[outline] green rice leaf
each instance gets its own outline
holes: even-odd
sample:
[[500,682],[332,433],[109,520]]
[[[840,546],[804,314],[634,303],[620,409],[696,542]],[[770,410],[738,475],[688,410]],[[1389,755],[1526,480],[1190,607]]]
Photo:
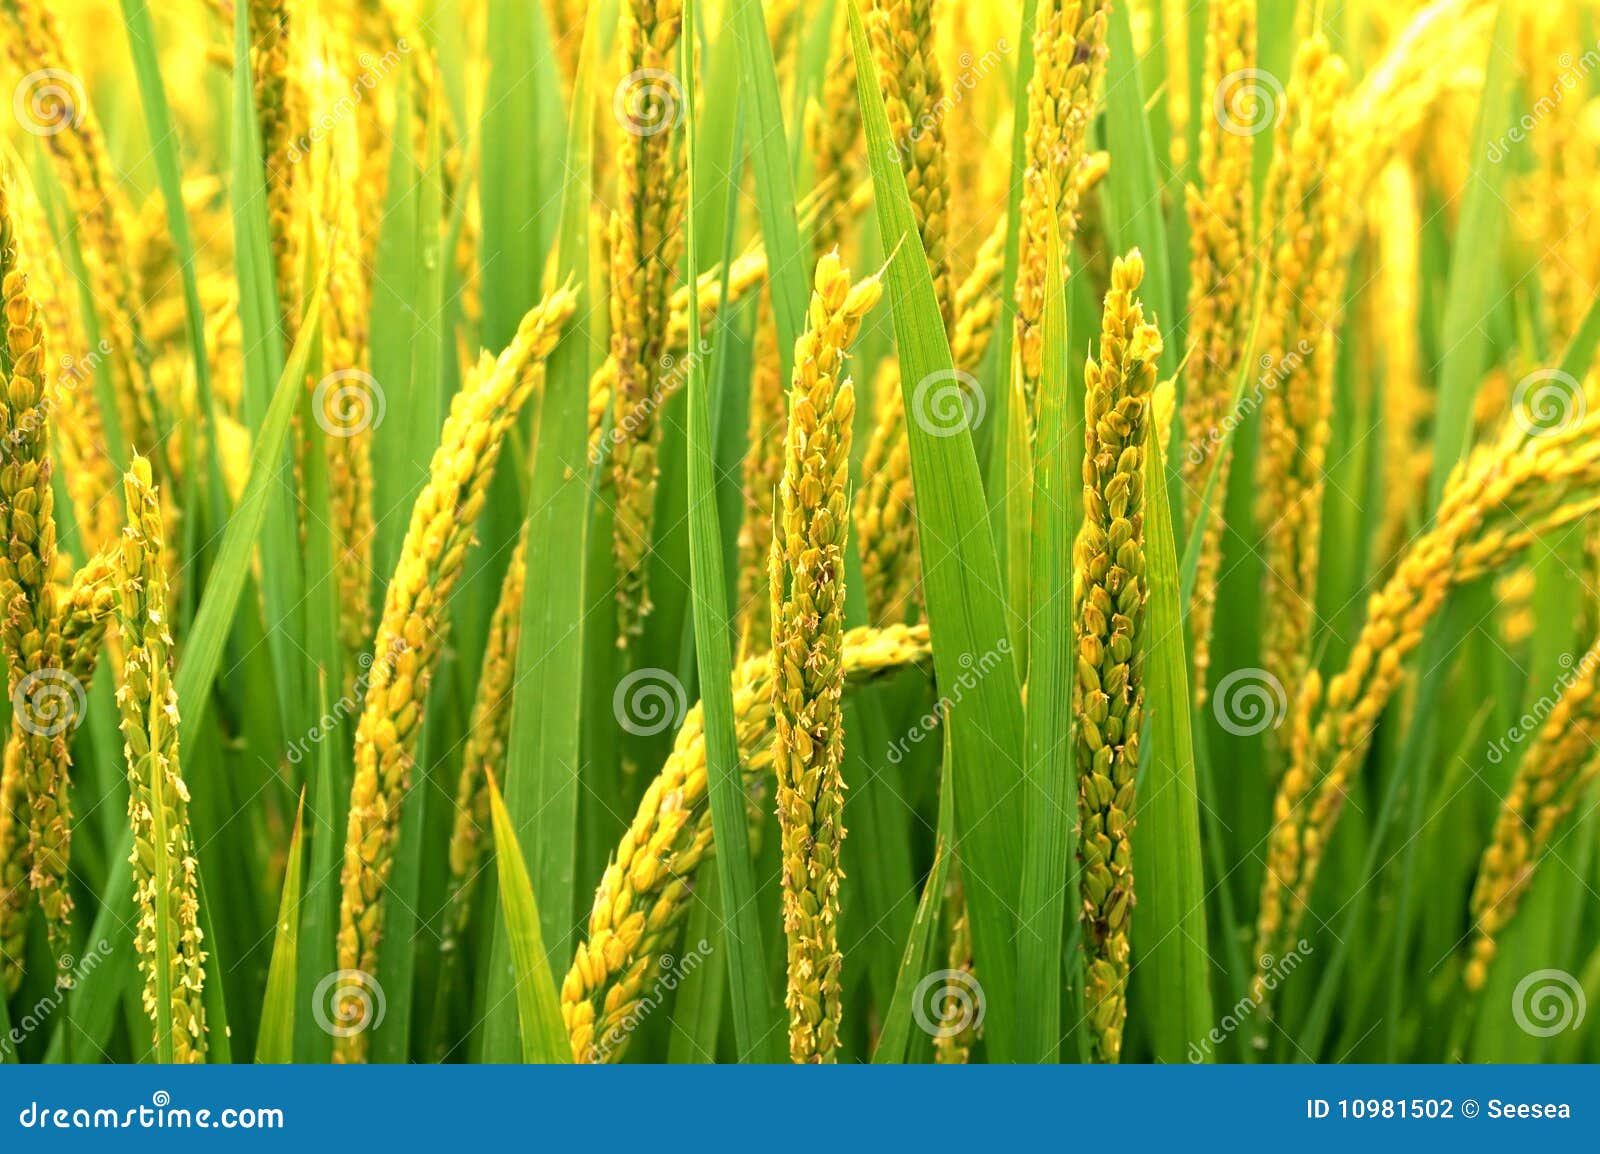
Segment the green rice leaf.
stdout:
[[948,716],[959,773],[955,780],[956,825],[973,924],[976,964],[988,994],[988,1045],[996,1060],[1009,1061],[1014,1053],[1015,916],[1023,859],[1015,832],[1023,827],[1020,800],[1023,730],[1018,672],[1014,662],[1000,572],[972,440],[964,420],[953,429],[933,423],[929,392],[958,387],[928,266],[915,225],[905,181],[895,157],[874,63],[858,7],[850,0],[850,18],[860,99],[882,235],[892,254],[885,276],[894,315],[912,461],[924,586],[940,691],[954,700],[958,684],[965,691]]
[[[507,809],[541,897],[542,936],[554,965],[570,955],[576,892],[576,856],[584,651],[584,594],[591,502],[588,485],[587,405],[592,349],[589,314],[592,308],[588,221],[593,129],[592,87],[598,23],[591,9],[575,91],[566,170],[571,175],[564,190],[556,268],[577,287],[578,304],[569,327],[549,360],[530,481],[526,533],[526,578],[506,762]],[[508,1061],[517,1046],[512,1022],[490,1019],[484,1034],[485,1058]],[[490,967],[490,999],[505,994],[506,966]],[[497,924],[492,956],[503,960],[508,927]]]
[[954,760],[950,728],[945,728],[945,753],[941,779],[937,838],[932,865],[924,883],[905,949],[892,999],[884,1015],[882,1029],[871,1060],[876,1064],[899,1064],[906,1061],[911,1039],[911,1030],[932,1000],[927,987],[939,929],[941,906],[948,882],[955,837],[954,795],[952,780]]
[[777,331],[782,380],[792,378],[794,346],[802,331],[809,296],[807,271],[810,264],[803,251],[798,228],[792,176],[775,63],[759,0],[734,0],[746,71],[744,92],[753,110],[751,139],[754,186],[768,263],[770,295]]
[[257,1064],[292,1062],[297,1002],[296,973],[298,968],[299,922],[304,875],[303,831],[304,799],[302,794],[291,838],[280,903],[276,933],[269,971],[255,1058]]
[[1038,437],[1032,472],[1031,575],[1025,604],[1028,626],[1024,857],[1021,894],[1017,982],[1030,992],[1033,1005],[1018,1017],[1020,1061],[1055,1062],[1059,1057],[1061,1010],[1062,935],[1077,821],[1072,706],[1076,652],[1073,596],[1074,544],[1082,519],[1084,434],[1084,394],[1077,382],[1069,383],[1067,365],[1067,306],[1061,238],[1052,215],[1043,316],[1043,369],[1037,400]]
[[1192,698],[1185,647],[1184,611],[1166,481],[1167,469],[1153,425],[1146,452],[1146,562],[1149,596],[1145,626],[1147,645],[1145,689],[1149,731],[1143,753],[1133,838],[1139,898],[1133,909],[1132,943],[1135,954],[1131,1007],[1151,1034],[1156,1062],[1191,1061],[1189,1046],[1205,1037],[1215,1024],[1210,993],[1205,883],[1202,865],[1194,743],[1191,727]]
[[[764,975],[766,971],[761,929],[754,900],[756,888],[748,841],[744,789],[733,720],[731,637],[723,562],[723,547],[717,506],[707,383],[702,358],[690,357],[687,382],[689,472],[689,523],[693,624],[704,720],[706,769],[723,918],[723,944],[727,957],[731,1011],[739,1057],[754,1062],[771,1053],[771,1039],[778,1037]],[[698,347],[700,326],[696,262],[695,173],[691,167],[686,221],[691,348]],[[696,122],[692,85],[685,86],[687,153],[695,156]],[[693,37],[683,39],[684,76],[693,76]]]
[[522,1060],[527,1063],[562,1064],[571,1062],[571,1052],[556,986],[540,931],[541,920],[528,871],[521,854],[518,839],[492,774],[488,780],[501,904],[508,928],[518,1016],[522,1025]]

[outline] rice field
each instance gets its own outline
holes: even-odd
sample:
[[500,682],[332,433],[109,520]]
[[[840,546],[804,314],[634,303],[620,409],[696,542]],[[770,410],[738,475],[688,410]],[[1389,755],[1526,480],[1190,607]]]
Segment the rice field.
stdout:
[[1600,1062],[1600,577],[1600,226],[1600,7],[1591,0],[821,0],[173,0],[0,1],[11,109],[0,160],[0,640],[10,688],[0,789],[0,1060],[11,1062],[504,1063]]

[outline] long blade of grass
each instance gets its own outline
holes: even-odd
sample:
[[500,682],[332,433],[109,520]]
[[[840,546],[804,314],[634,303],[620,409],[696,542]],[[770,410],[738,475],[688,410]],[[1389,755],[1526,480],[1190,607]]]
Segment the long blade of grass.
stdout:
[[1140,897],[1133,910],[1132,940],[1135,951],[1133,1005],[1151,1034],[1156,1062],[1189,1061],[1189,1044],[1206,1037],[1214,1023],[1209,985],[1208,945],[1194,745],[1191,727],[1192,698],[1185,650],[1184,609],[1167,488],[1167,467],[1158,436],[1151,434],[1145,455],[1146,507],[1146,566],[1149,596],[1145,628],[1148,639],[1145,686],[1149,722],[1133,834]]
[[1490,357],[1489,317],[1494,312],[1507,207],[1501,192],[1509,165],[1493,160],[1495,142],[1508,139],[1515,74],[1514,24],[1507,5],[1499,7],[1473,139],[1472,157],[1451,258],[1443,320],[1444,348],[1436,407],[1433,462],[1429,483],[1428,506],[1436,506],[1451,469],[1465,453],[1471,439],[1473,402]]
[[[278,381],[286,359],[267,215],[266,183],[251,76],[251,43],[246,5],[238,5],[235,23],[233,104],[230,141],[232,209],[239,297],[238,307],[244,351],[243,408],[248,423],[258,437],[271,402],[273,381]],[[295,640],[302,635],[302,571],[296,563],[262,565],[261,581],[267,631],[281,713],[285,722],[310,710],[307,660]],[[297,497],[293,470],[284,470],[267,487],[261,530],[271,557],[298,558]],[[314,330],[320,318],[308,311],[301,328]],[[292,456],[293,435],[289,446],[278,449],[286,463]],[[302,381],[306,366],[303,359],[299,370]]]
[[927,262],[914,221],[904,177],[894,156],[890,130],[859,8],[850,0],[850,22],[860,99],[882,235],[892,255],[885,275],[897,336],[914,481],[925,594],[940,692],[958,701],[948,716],[959,773],[955,780],[957,831],[974,928],[975,962],[988,990],[988,1042],[992,1056],[1006,1062],[1014,1055],[1015,917],[1023,861],[1015,831],[1022,828],[1020,797],[1023,727],[1018,671],[1014,663],[1000,573],[971,436],[965,421],[951,429],[930,423],[929,391],[958,386]]
[[807,262],[803,257],[795,207],[794,190],[775,63],[759,0],[734,0],[746,71],[744,91],[753,113],[751,139],[754,185],[763,240],[768,258],[769,288],[776,327],[782,380],[792,379],[794,345],[803,327],[808,298]]
[[534,896],[531,879],[521,853],[519,841],[498,788],[491,773],[489,787],[501,905],[509,931],[510,955],[515,977],[516,1004],[522,1027],[522,1060],[527,1063],[568,1064],[572,1058],[556,986],[540,931],[541,917]]
[[[1112,4],[1107,32],[1108,50],[1105,96],[1107,138],[1116,144],[1115,160],[1106,179],[1106,197],[1116,249],[1125,252],[1137,247],[1144,258],[1145,274],[1141,295],[1155,315],[1170,324],[1173,314],[1167,238],[1168,234],[1156,164],[1156,154],[1145,99],[1128,4]],[[1177,340],[1165,342],[1161,363],[1163,377],[1173,372],[1179,351]]]
[[[722,541],[716,497],[708,390],[702,358],[690,357],[687,384],[689,471],[689,511],[692,615],[704,721],[706,766],[723,915],[723,943],[727,956],[730,1004],[739,1059],[756,1062],[769,1053],[776,1030],[764,975],[766,971],[762,932],[754,899],[756,888],[748,841],[744,791],[734,728],[731,678],[732,660]],[[690,167],[686,222],[691,348],[700,346],[700,322],[696,260],[695,171]],[[697,133],[693,84],[685,85],[686,153],[693,158]],[[683,37],[684,76],[693,77],[693,36]]]
[[1084,405],[1082,388],[1067,382],[1067,305],[1060,235],[1051,216],[1043,319],[1043,371],[1038,394],[1038,436],[1032,474],[1032,571],[1026,607],[1028,627],[1024,857],[1021,894],[1017,980],[1036,1002],[1018,1020],[1020,1060],[1034,1062],[1057,1062],[1061,1035],[1062,932],[1077,819],[1072,708],[1075,654],[1073,598],[1074,542],[1082,517]]
[[257,1063],[287,1063],[293,1060],[297,997],[295,985],[298,965],[300,904],[303,890],[304,868],[303,836],[304,798],[303,792],[290,841],[288,861],[282,889],[276,933],[268,975],[255,1057]]
[[[575,86],[556,268],[575,283],[579,302],[567,332],[549,360],[529,486],[525,591],[512,704],[506,767],[507,808],[541,896],[542,936],[554,965],[569,955],[574,909],[584,651],[584,598],[590,510],[586,418],[592,347],[589,314],[592,307],[588,224],[592,163],[594,62],[599,33],[596,13],[591,11]],[[484,1035],[485,1058],[509,1061],[517,1046],[512,1022],[490,1020]],[[505,994],[506,966],[491,965],[490,1005]],[[508,926],[497,924],[492,956],[503,960]]]
[[[153,26],[145,0],[122,0],[122,8],[149,139],[151,155],[155,164],[184,301],[186,330],[195,377],[196,395],[214,446],[217,427],[217,413],[204,334],[205,318],[199,292],[194,251],[182,189],[183,176],[178,151],[178,135],[170,113]],[[227,503],[218,454],[206,453],[208,493],[212,522],[219,525],[226,515]]]

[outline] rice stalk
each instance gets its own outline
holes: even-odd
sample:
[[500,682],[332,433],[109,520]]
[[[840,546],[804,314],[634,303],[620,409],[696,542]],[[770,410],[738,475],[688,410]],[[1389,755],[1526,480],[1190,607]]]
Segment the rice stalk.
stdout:
[[1027,89],[1028,110],[1016,290],[1016,339],[1020,357],[1022,387],[1030,430],[1034,400],[1043,368],[1043,315],[1051,217],[1055,218],[1063,254],[1069,253],[1078,230],[1080,171],[1086,160],[1088,133],[1105,67],[1109,0],[1041,0],[1034,36],[1034,73]]
[[844,837],[843,726],[840,704],[843,688],[844,557],[849,526],[850,446],[855,404],[853,383],[845,374],[846,353],[864,318],[883,293],[876,275],[853,285],[835,252],[817,263],[807,328],[795,345],[794,376],[789,395],[790,420],[769,567],[772,614],[772,680],[778,812],[783,848],[783,921],[788,944],[787,997],[791,1060],[824,1063],[835,1059],[842,1008],[841,962],[837,931],[840,848]]
[[[0,403],[0,539],[6,547],[0,553],[0,645],[7,663],[9,695],[20,734],[19,766],[26,806],[27,852],[30,885],[45,918],[51,952],[58,959],[70,956],[72,897],[68,887],[71,828],[69,732],[78,721],[80,688],[65,669],[54,573],[57,557],[49,418],[55,400],[46,378],[46,350],[43,320],[20,262],[9,206],[9,189],[0,183],[0,305],[4,311],[5,332],[0,347],[0,379],[6,386]],[[13,808],[19,796],[14,783],[10,791]]]
[[1346,147],[1342,108],[1348,70],[1323,37],[1318,33],[1301,41],[1289,82],[1283,132],[1268,180],[1265,218],[1276,230],[1268,263],[1266,299],[1259,344],[1276,384],[1263,392],[1258,459],[1258,520],[1263,532],[1264,597],[1263,666],[1282,686],[1299,685],[1310,662],[1322,534],[1322,514],[1339,325],[1343,310],[1345,255],[1340,242],[1347,233]]
[[1129,969],[1129,936],[1134,890],[1130,837],[1143,710],[1143,626],[1146,597],[1143,464],[1151,399],[1162,342],[1157,326],[1147,322],[1137,294],[1143,278],[1143,260],[1136,249],[1114,263],[1103,315],[1099,362],[1089,361],[1085,374],[1084,520],[1077,542],[1077,670],[1073,685],[1077,735],[1082,907],[1086,1010],[1095,1057],[1111,1063],[1120,1059]]
[[[129,777],[135,895],[139,909],[134,942],[145,978],[142,1001],[155,1029],[156,1052],[162,1059],[183,1063],[203,1062],[207,1050],[206,1011],[203,999],[206,958],[199,921],[199,886],[196,855],[187,812],[189,795],[180,769],[178,699],[172,676],[173,649],[168,602],[166,547],[160,503],[152,486],[149,460],[136,456],[124,481],[129,520],[115,563],[127,651],[117,695]],[[162,1037],[162,1021],[170,1020],[171,1037]]]
[[292,18],[289,0],[247,0],[253,86],[265,180],[268,225],[275,272],[275,280],[285,351],[292,344],[299,321],[299,271],[296,228],[300,201],[300,148],[305,128],[304,94],[297,70],[303,37]]
[[940,105],[945,93],[937,49],[935,0],[873,0],[867,15],[870,34],[891,135],[907,185],[915,224],[928,264],[947,332],[951,323],[955,287],[952,283],[948,242],[950,190]]
[[[1231,443],[1222,436],[1248,334],[1251,292],[1253,232],[1252,159],[1256,116],[1276,111],[1250,102],[1269,98],[1256,78],[1256,0],[1223,0],[1208,7],[1202,96],[1211,95],[1218,107],[1200,120],[1197,182],[1185,186],[1185,201],[1191,234],[1187,335],[1192,350],[1180,409],[1186,445],[1182,475],[1187,522],[1196,522],[1211,474],[1216,469],[1215,494],[1227,493],[1229,461],[1216,459]],[[1197,705],[1205,702],[1208,689],[1211,637],[1225,523],[1214,509],[1205,527],[1189,613],[1194,689]]]
[[679,224],[683,209],[681,130],[676,123],[679,103],[662,86],[674,68],[682,20],[681,0],[625,0],[621,39],[624,82],[635,85],[616,153],[619,206],[611,227],[611,354],[617,368],[612,404],[611,482],[614,518],[613,549],[617,581],[618,645],[626,649],[641,632],[651,608],[645,563],[652,544],[660,427],[657,417],[663,394],[672,283],[682,242]]
[[0,5],[11,27],[7,46],[14,63],[25,74],[16,103],[28,99],[31,117],[41,132],[74,214],[89,286],[102,318],[102,333],[113,346],[118,385],[117,405],[123,437],[143,451],[152,450],[162,435],[151,374],[151,355],[142,330],[142,302],[138,297],[128,245],[129,213],[114,182],[115,173],[98,120],[83,93],[81,71],[66,51],[51,8],[37,0],[4,0]]
[[763,297],[757,315],[755,345],[751,367],[745,456],[741,472],[744,511],[738,537],[738,583],[736,607],[739,634],[738,657],[739,661],[765,650],[770,641],[772,620],[765,570],[774,535],[774,508],[783,473],[787,408],[778,353],[776,324],[771,312],[770,297]]
[[[514,339],[499,358],[456,396],[431,464],[429,479],[416,500],[393,578],[389,584],[372,654],[366,698],[356,732],[355,769],[342,871],[338,952],[339,968],[375,975],[383,921],[383,892],[393,865],[402,801],[409,788],[414,754],[430,683],[448,627],[447,602],[460,579],[501,446],[530,394],[542,382],[545,361],[576,306],[575,292],[566,286],[549,295],[525,316]],[[364,1060],[368,1038],[356,1034],[336,1039],[334,1060],[351,1062]]]

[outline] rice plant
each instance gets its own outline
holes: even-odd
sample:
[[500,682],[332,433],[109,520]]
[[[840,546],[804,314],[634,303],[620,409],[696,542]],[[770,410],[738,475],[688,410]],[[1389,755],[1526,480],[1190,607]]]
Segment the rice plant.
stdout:
[[177,0],[0,1],[12,111],[0,164],[0,642],[9,694],[0,777],[0,1059],[25,1062],[1352,1062],[1600,1061],[1600,707],[1600,234],[1590,219],[1600,162],[1600,7],[1592,0],[996,0],[826,0],[814,11],[784,0]]

